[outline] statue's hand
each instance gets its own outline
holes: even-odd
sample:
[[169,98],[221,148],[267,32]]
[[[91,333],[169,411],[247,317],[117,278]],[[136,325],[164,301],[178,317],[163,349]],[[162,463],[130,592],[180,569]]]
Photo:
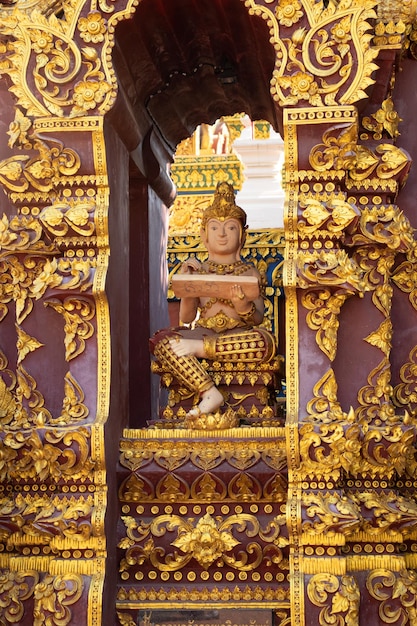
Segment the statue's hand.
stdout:
[[236,284],[231,286],[231,300],[235,309],[238,314],[247,310],[252,301],[248,298],[246,296],[243,290],[240,286]]
[[180,273],[183,274],[191,274],[198,271],[200,269],[201,265],[201,264],[197,259],[192,257],[183,262],[181,266]]

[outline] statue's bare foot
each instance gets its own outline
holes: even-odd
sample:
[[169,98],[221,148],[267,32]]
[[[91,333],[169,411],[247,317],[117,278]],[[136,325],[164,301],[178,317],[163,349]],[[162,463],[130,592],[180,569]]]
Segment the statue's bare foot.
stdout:
[[202,393],[200,402],[198,406],[190,410],[187,415],[189,417],[197,417],[202,414],[207,414],[215,412],[219,407],[223,404],[224,400],[223,396],[219,390],[213,385],[211,388]]
[[174,339],[170,339],[170,343],[173,350],[177,356],[186,356],[193,355],[199,357],[204,356],[204,345],[202,339],[191,339],[182,337],[178,337]]

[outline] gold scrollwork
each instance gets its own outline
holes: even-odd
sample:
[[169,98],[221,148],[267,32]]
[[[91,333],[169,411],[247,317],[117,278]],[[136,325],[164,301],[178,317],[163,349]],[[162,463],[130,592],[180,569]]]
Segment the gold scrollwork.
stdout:
[[4,570],[0,570],[0,599],[1,617],[5,619],[7,624],[19,624],[23,617],[25,609],[24,601],[33,596],[34,590],[39,581],[39,573],[31,570],[16,572]]
[[371,131],[375,140],[381,139],[383,131],[386,131],[394,140],[400,135],[398,128],[399,124],[402,120],[394,108],[393,98],[389,97],[383,101],[380,108],[377,112],[372,114],[371,117],[364,117],[362,120],[362,124],[365,129]]
[[391,624],[394,623],[412,623],[415,619],[417,612],[416,604],[417,584],[416,572],[413,570],[403,570],[399,572],[393,572],[386,569],[378,569],[372,571],[368,576],[366,582],[366,587],[372,598],[380,602],[378,613],[383,623]]
[[0,443],[1,459],[13,457],[13,464],[3,465],[2,470],[6,480],[35,480],[41,482],[48,480],[57,481],[62,480],[66,482],[90,478],[95,467],[95,461],[90,457],[89,432],[81,427],[77,431],[68,432],[45,431],[42,437],[40,432],[35,430],[25,434],[21,432],[13,433],[9,432],[1,438]]
[[361,452],[361,458],[356,465],[362,474],[388,478],[392,477],[396,473],[400,475],[415,468],[415,464],[414,457],[415,453],[414,442],[414,433],[412,429],[399,426],[372,428],[364,432],[362,441]]
[[300,197],[300,205],[303,209],[297,226],[301,236],[312,234],[323,228],[334,236],[342,234],[345,229],[353,223],[357,221],[360,214],[357,208],[341,198],[333,197],[324,202],[317,198],[311,197]]
[[[51,259],[33,255],[25,257],[21,263],[16,256],[8,256],[0,261],[0,270],[2,274],[2,282],[0,286],[0,300],[4,306],[14,300],[15,304],[17,324],[21,324],[33,309],[33,302],[40,299],[45,293],[48,288],[56,288],[62,290],[80,289],[85,292],[91,285],[92,260],[56,258]],[[2,318],[7,314],[8,309],[1,308]]]
[[359,424],[334,423],[310,424],[306,423],[300,429],[300,448],[303,472],[310,477],[327,477],[337,481],[342,469],[348,474],[353,476],[364,475],[388,479],[397,473],[401,476],[405,472],[412,476],[416,468],[413,430],[409,427],[395,426],[367,427],[362,429]]
[[137,626],[137,620],[133,618],[133,616],[127,613],[121,612],[122,611],[117,611],[117,615],[119,622],[120,626]]
[[15,155],[0,162],[0,181],[9,192],[23,193],[31,187],[36,190],[45,193],[51,191],[60,177],[73,175],[79,170],[81,163],[79,155],[72,148],[65,148],[61,141],[50,138],[46,139],[34,132],[29,141],[22,129],[22,119],[16,114],[15,120],[11,125],[9,131],[10,138],[9,143],[10,148],[16,142],[24,141],[24,148],[38,151],[38,155],[31,158],[27,155]]
[[7,497],[0,499],[0,533],[3,541],[5,541],[9,549],[28,543],[48,544],[52,547],[58,548],[66,539],[70,539],[78,546],[82,545],[87,546],[93,535],[93,527],[91,519],[94,503],[93,496],[62,497],[34,496],[18,494],[13,502]]
[[414,534],[417,524],[417,507],[413,500],[389,491],[378,492],[374,490],[345,493],[330,492],[322,493],[304,493],[301,499],[303,514],[302,528],[308,542],[317,535],[321,541],[323,537],[330,541],[334,538],[340,542],[340,536],[351,537],[360,532],[365,535],[371,540],[377,541],[390,536],[396,541],[400,536],[402,541]]
[[44,302],[44,306],[49,306],[62,315],[65,321],[64,329],[65,335],[64,341],[66,350],[65,355],[66,361],[70,361],[78,356],[84,351],[86,340],[93,336],[94,328],[90,320],[94,318],[95,314],[95,307],[93,302],[86,298],[78,297],[68,297],[62,301],[58,299],[49,299]]
[[351,498],[336,492],[327,492],[325,493],[303,493],[301,500],[301,505],[305,513],[302,524],[303,533],[328,536],[336,534],[350,535],[360,528],[362,517],[360,508]]
[[66,626],[71,623],[73,617],[69,606],[76,604],[81,597],[84,587],[84,583],[81,575],[68,573],[68,574],[55,576],[47,575],[35,585],[34,592],[34,614],[41,623],[49,623],[53,626]]
[[388,358],[384,356],[380,363],[370,372],[367,379],[368,385],[361,388],[358,392],[358,400],[359,406],[355,412],[360,423],[369,423],[376,419],[379,422],[392,422],[396,420],[394,407],[391,400],[393,393],[393,389],[391,383],[391,370]]
[[[120,548],[127,549],[126,557],[121,560],[120,571],[124,571],[133,565],[141,565],[148,559],[152,566],[161,571],[176,571],[184,567],[193,559],[205,570],[216,562],[221,565],[244,571],[252,571],[258,567],[267,554],[269,559],[276,564],[281,563],[284,558],[281,550],[289,541],[281,535],[281,527],[284,523],[284,517],[271,520],[263,530],[255,516],[242,513],[224,519],[206,514],[194,523],[194,520],[186,520],[176,515],[159,515],[149,523],[138,523],[133,517],[122,517],[127,529],[127,535],[119,544]],[[247,537],[252,538],[258,536],[262,542],[268,544],[264,547],[252,540],[245,551],[241,549],[238,556],[232,550],[242,542],[235,538],[232,531],[235,526],[239,532],[245,532]],[[180,550],[182,554],[177,552],[166,554],[165,549],[155,545],[154,538],[163,536],[168,532],[177,532],[177,537],[169,544]]]
[[[4,56],[4,66],[14,85],[9,89],[16,95],[18,104],[34,117],[44,117],[52,114],[58,117],[66,115],[70,117],[83,115],[93,110],[103,110],[114,95],[113,87],[105,78],[100,54],[102,41],[100,37],[102,23],[97,21],[97,12],[90,13],[80,24],[80,36],[90,44],[82,49],[78,47],[74,37],[71,23],[60,19],[53,13],[48,18],[36,9],[29,15],[16,8],[13,12],[2,16],[1,33],[12,38],[7,42],[7,50]],[[27,60],[31,54],[36,58],[30,76]],[[93,28],[97,33],[92,34]]]
[[353,168],[355,164],[355,150],[357,145],[358,133],[358,126],[357,121],[354,123],[337,125],[325,131],[323,135],[323,143],[317,145],[312,148],[309,157],[310,164],[315,171],[322,172],[328,171],[333,169],[338,170],[349,170]]
[[13,421],[9,423],[9,428],[16,430],[20,428],[27,428],[34,425],[42,426],[52,418],[50,412],[46,409],[43,395],[37,388],[37,384],[34,378],[20,365],[17,367],[17,385],[15,390],[16,406],[16,410],[13,417]]
[[299,287],[304,289],[316,285],[322,285],[330,287],[337,287],[346,291],[348,294],[361,293],[365,291],[367,287],[363,279],[363,275],[360,269],[353,259],[349,257],[345,250],[330,250],[309,251],[299,250],[296,262]]
[[337,421],[343,423],[348,423],[354,421],[354,414],[352,408],[347,415],[343,412],[337,398],[337,384],[333,369],[329,369],[315,385],[313,391],[314,397],[307,403],[307,411],[308,415],[305,421],[316,421],[322,423],[328,423]]
[[361,213],[360,222],[360,232],[354,234],[353,239],[354,246],[366,243],[372,242],[386,246],[392,251],[405,252],[413,248],[415,244],[414,239],[414,231],[409,221],[404,215],[402,211],[395,205],[385,205],[381,206],[371,206],[363,209]]
[[306,317],[307,325],[313,330],[317,331],[316,336],[316,343],[328,358],[333,361],[336,355],[337,347],[337,334],[339,326],[338,316],[342,307],[348,296],[347,294],[334,294],[328,289],[323,288],[319,290],[308,290],[302,294],[302,305],[309,310]]
[[409,300],[415,311],[417,311],[417,263],[415,258],[416,250],[414,246],[412,253],[407,255],[409,258],[398,266],[393,272],[392,279],[395,285],[403,292],[409,294]]
[[417,401],[417,382],[415,374],[417,370],[417,345],[409,352],[408,361],[401,367],[399,377],[401,382],[395,386],[393,393],[393,400],[396,406],[406,408],[407,412],[414,416],[416,415]]
[[355,153],[355,166],[349,169],[348,173],[350,178],[355,181],[363,181],[373,175],[382,180],[395,178],[396,179],[407,174],[411,164],[409,155],[403,150],[391,144],[380,144],[375,149],[375,153],[365,146],[361,145],[356,146]]
[[[271,84],[274,97],[284,106],[297,104],[301,101],[306,101],[313,106],[341,104],[350,104],[366,96],[364,89],[374,82],[370,75],[377,67],[372,61],[377,55],[377,51],[370,49],[369,42],[372,37],[365,32],[371,28],[366,20],[375,17],[374,11],[364,5],[360,7],[352,2],[345,2],[343,15],[337,13],[337,4],[329,3],[324,10],[316,5],[310,6],[307,15],[309,26],[294,28],[303,17],[303,6],[299,1],[280,0],[274,12],[280,26],[293,29],[290,37],[281,38],[282,55],[277,55],[278,59]],[[356,22],[361,34],[358,39],[351,37],[352,20]],[[353,61],[354,56],[359,61],[360,71]],[[361,24],[360,28],[356,20]]]
[[307,593],[310,600],[315,606],[322,607],[318,617],[320,626],[330,626],[335,624],[348,626],[358,624],[359,614],[360,588],[356,580],[352,575],[345,575],[339,578],[334,575],[327,573],[322,573],[312,576],[307,585]]
[[92,213],[94,212],[95,206],[93,202],[77,202],[71,206],[64,202],[53,204],[43,209],[39,217],[40,221],[48,231],[54,236],[65,237],[70,230],[82,236],[89,237],[95,233],[95,226],[91,219]]
[[[348,459],[344,457],[344,452],[349,441],[348,436],[345,437],[343,426],[339,424],[323,424],[318,427],[312,424],[304,424],[300,429],[300,451],[302,462],[302,470],[305,475],[316,478],[327,476],[329,479],[338,480],[343,466],[347,464]],[[355,435],[352,448],[356,450],[359,448],[357,440],[357,434],[353,428],[349,430],[353,430]],[[351,457],[355,456],[351,453]]]
[[414,500],[405,497],[391,491],[379,493],[375,491],[358,492],[351,495],[357,503],[362,505],[373,514],[372,520],[364,519],[360,527],[367,535],[376,537],[389,532],[396,534],[400,532],[404,540],[416,531],[417,523],[417,506]]
[[68,371],[64,378],[64,393],[63,406],[61,414],[58,418],[52,418],[51,423],[55,425],[62,425],[71,423],[75,421],[79,422],[79,421],[88,417],[89,413],[88,407],[83,403],[84,397],[84,393],[81,387],[70,373]]
[[[405,151],[391,144],[381,144],[376,147],[374,152],[366,146],[357,143],[358,135],[358,123],[348,124],[342,124],[328,129],[323,135],[323,142],[313,147],[309,156],[310,163],[313,169],[319,172],[327,171],[332,169],[341,170],[346,170],[349,178],[353,181],[360,182],[375,176],[382,181],[390,179],[397,181],[405,178],[410,167],[410,157]],[[388,207],[383,208],[377,218],[382,219],[384,210],[388,209],[388,215],[391,216],[396,208]],[[403,215],[398,218],[407,221]],[[375,207],[374,212],[379,212]]]
[[[8,251],[15,253],[31,248],[39,248],[40,251],[43,247],[45,252],[49,250],[44,246],[40,240],[42,235],[42,229],[38,221],[35,218],[15,217],[9,220],[5,214],[0,221],[0,249],[2,262],[8,256]],[[4,286],[0,294],[3,295],[4,291]],[[2,268],[2,273],[5,271]]]

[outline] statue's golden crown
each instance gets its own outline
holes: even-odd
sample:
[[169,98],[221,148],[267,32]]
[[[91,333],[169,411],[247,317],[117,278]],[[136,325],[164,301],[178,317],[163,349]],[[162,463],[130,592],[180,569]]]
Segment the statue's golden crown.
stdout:
[[207,222],[211,219],[217,219],[221,221],[234,218],[238,220],[241,224],[244,230],[246,226],[246,214],[235,202],[235,196],[233,186],[226,182],[220,182],[217,186],[214,195],[213,203],[204,211],[202,218],[202,228],[206,228]]

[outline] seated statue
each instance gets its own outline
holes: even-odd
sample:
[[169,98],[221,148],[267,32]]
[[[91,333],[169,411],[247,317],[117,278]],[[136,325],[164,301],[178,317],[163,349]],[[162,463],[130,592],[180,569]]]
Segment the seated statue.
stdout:
[[198,404],[189,411],[187,418],[199,417],[217,412],[224,402],[223,396],[202,364],[198,359],[252,363],[270,361],[275,353],[275,342],[273,336],[263,328],[254,328],[262,323],[264,315],[264,301],[260,288],[255,291],[259,294],[255,297],[246,294],[244,282],[239,277],[256,277],[260,287],[260,275],[255,267],[241,258],[240,253],[246,237],[246,214],[235,202],[234,190],[230,184],[223,182],[218,184],[212,204],[202,213],[201,238],[208,251],[208,259],[201,264],[196,258],[190,258],[183,263],[180,272],[183,277],[196,276],[218,278],[227,277],[227,285],[223,291],[228,297],[215,297],[199,294],[194,288],[191,294],[180,299],[180,322],[189,325],[158,331],[150,341],[151,352],[171,375],[199,398]]

